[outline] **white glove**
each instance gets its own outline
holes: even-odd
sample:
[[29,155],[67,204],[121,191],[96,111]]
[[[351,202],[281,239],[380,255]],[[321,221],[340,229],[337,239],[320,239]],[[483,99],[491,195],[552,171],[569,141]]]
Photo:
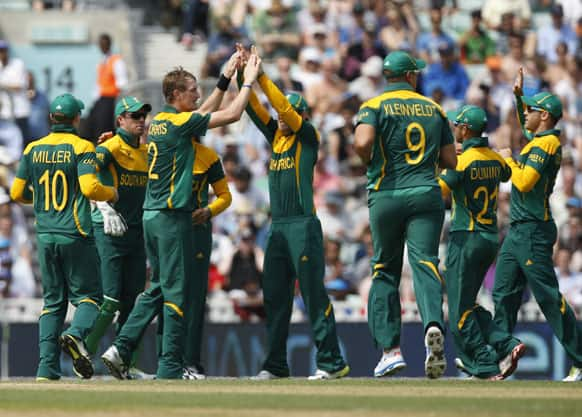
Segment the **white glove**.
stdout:
[[104,226],[104,233],[111,236],[119,237],[124,235],[128,228],[125,220],[120,213],[119,213],[107,202],[101,201],[96,202],[97,207],[101,213],[103,218]]

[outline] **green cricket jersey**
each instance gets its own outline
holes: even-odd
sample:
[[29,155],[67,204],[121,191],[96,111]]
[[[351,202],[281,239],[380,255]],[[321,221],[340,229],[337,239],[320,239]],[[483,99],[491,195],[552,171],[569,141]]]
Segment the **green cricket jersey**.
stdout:
[[185,211],[192,211],[194,204],[192,196],[192,167],[194,163],[195,153],[191,138],[204,136],[210,119],[210,114],[204,115],[191,112],[185,112],[179,113],[173,106],[166,105],[161,113],[157,114],[152,121],[148,133],[148,179],[144,206],[144,210],[152,210],[171,209]]
[[[118,189],[119,200],[113,207],[123,216],[129,226],[137,226],[141,227],[148,169],[147,160],[147,145],[139,143],[139,138],[133,138],[124,130],[119,128],[116,135],[106,141],[96,148],[96,160],[99,170],[98,177],[103,184],[113,186]],[[92,212],[93,223],[103,223],[101,212],[97,209]]]
[[273,219],[295,216],[310,215],[315,214],[315,208],[313,198],[313,172],[317,158],[319,143],[319,135],[314,126],[308,121],[303,119],[298,130],[285,137],[278,128],[277,123],[260,104],[253,93],[246,110],[250,117],[265,136],[272,148],[268,175],[270,206]]
[[226,178],[219,158],[217,154],[214,150],[203,145],[193,140],[193,145],[195,148],[195,160],[193,172],[193,176],[192,193],[195,197],[194,202],[194,209],[202,208],[208,206],[208,201],[209,185]]
[[456,170],[446,170],[441,173],[440,178],[445,187],[452,192],[453,209],[451,219],[451,232],[458,231],[473,231],[497,233],[497,199],[500,181],[508,181],[511,175],[511,170],[501,156],[488,147],[488,139],[483,137],[464,140],[462,147],[463,152],[458,158]]
[[373,146],[371,159],[367,172],[368,182],[367,189],[376,191],[381,190],[394,190],[406,188],[426,186],[437,186],[437,171],[441,147],[453,143],[454,139],[445,114],[439,105],[418,93],[407,83],[394,83],[387,88],[386,92],[362,104],[358,116],[358,124],[370,124],[376,129],[376,136]]
[[85,174],[96,174],[95,148],[92,143],[77,136],[73,127],[56,125],[52,127],[53,133],[29,144],[24,151],[16,176],[32,186],[34,197],[33,201],[36,218],[36,233],[55,233],[77,237],[83,237],[92,236],[92,226],[89,200],[82,194],[79,183]]
[[549,199],[554,187],[556,177],[560,167],[561,159],[561,146],[559,138],[560,131],[553,129],[536,134],[530,142],[522,149],[518,163],[519,168],[531,167],[541,176],[530,191],[524,192],[519,191],[514,184],[511,193],[510,222],[539,221],[552,221]]

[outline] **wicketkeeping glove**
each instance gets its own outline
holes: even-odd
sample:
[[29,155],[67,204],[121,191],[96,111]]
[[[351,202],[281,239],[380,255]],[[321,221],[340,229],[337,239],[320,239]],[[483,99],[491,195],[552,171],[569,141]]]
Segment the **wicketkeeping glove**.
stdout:
[[103,218],[104,226],[104,233],[111,236],[119,237],[124,235],[128,228],[125,220],[122,215],[115,210],[108,202],[100,201],[96,203],[97,207],[101,213]]

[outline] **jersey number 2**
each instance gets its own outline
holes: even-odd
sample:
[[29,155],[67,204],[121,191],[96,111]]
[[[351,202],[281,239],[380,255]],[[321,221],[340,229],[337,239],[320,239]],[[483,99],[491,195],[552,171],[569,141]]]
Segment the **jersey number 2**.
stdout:
[[149,142],[147,150],[149,155],[151,153],[152,157],[148,172],[148,178],[153,180],[157,180],[159,179],[159,175],[158,174],[153,172],[154,166],[155,166],[158,155],[158,149],[155,143],[153,142]]

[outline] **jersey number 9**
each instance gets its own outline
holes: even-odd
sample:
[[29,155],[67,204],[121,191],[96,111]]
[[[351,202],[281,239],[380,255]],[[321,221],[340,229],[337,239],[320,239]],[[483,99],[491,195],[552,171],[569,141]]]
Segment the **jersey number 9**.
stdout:
[[[424,156],[425,151],[426,147],[426,136],[424,128],[418,122],[413,122],[407,126],[405,134],[406,144],[410,152],[405,153],[405,159],[407,163],[411,165],[415,165],[421,162]],[[413,143],[413,135],[418,137],[418,141],[415,143]],[[416,130],[417,134],[414,134]],[[417,155],[412,155],[415,153]]]

